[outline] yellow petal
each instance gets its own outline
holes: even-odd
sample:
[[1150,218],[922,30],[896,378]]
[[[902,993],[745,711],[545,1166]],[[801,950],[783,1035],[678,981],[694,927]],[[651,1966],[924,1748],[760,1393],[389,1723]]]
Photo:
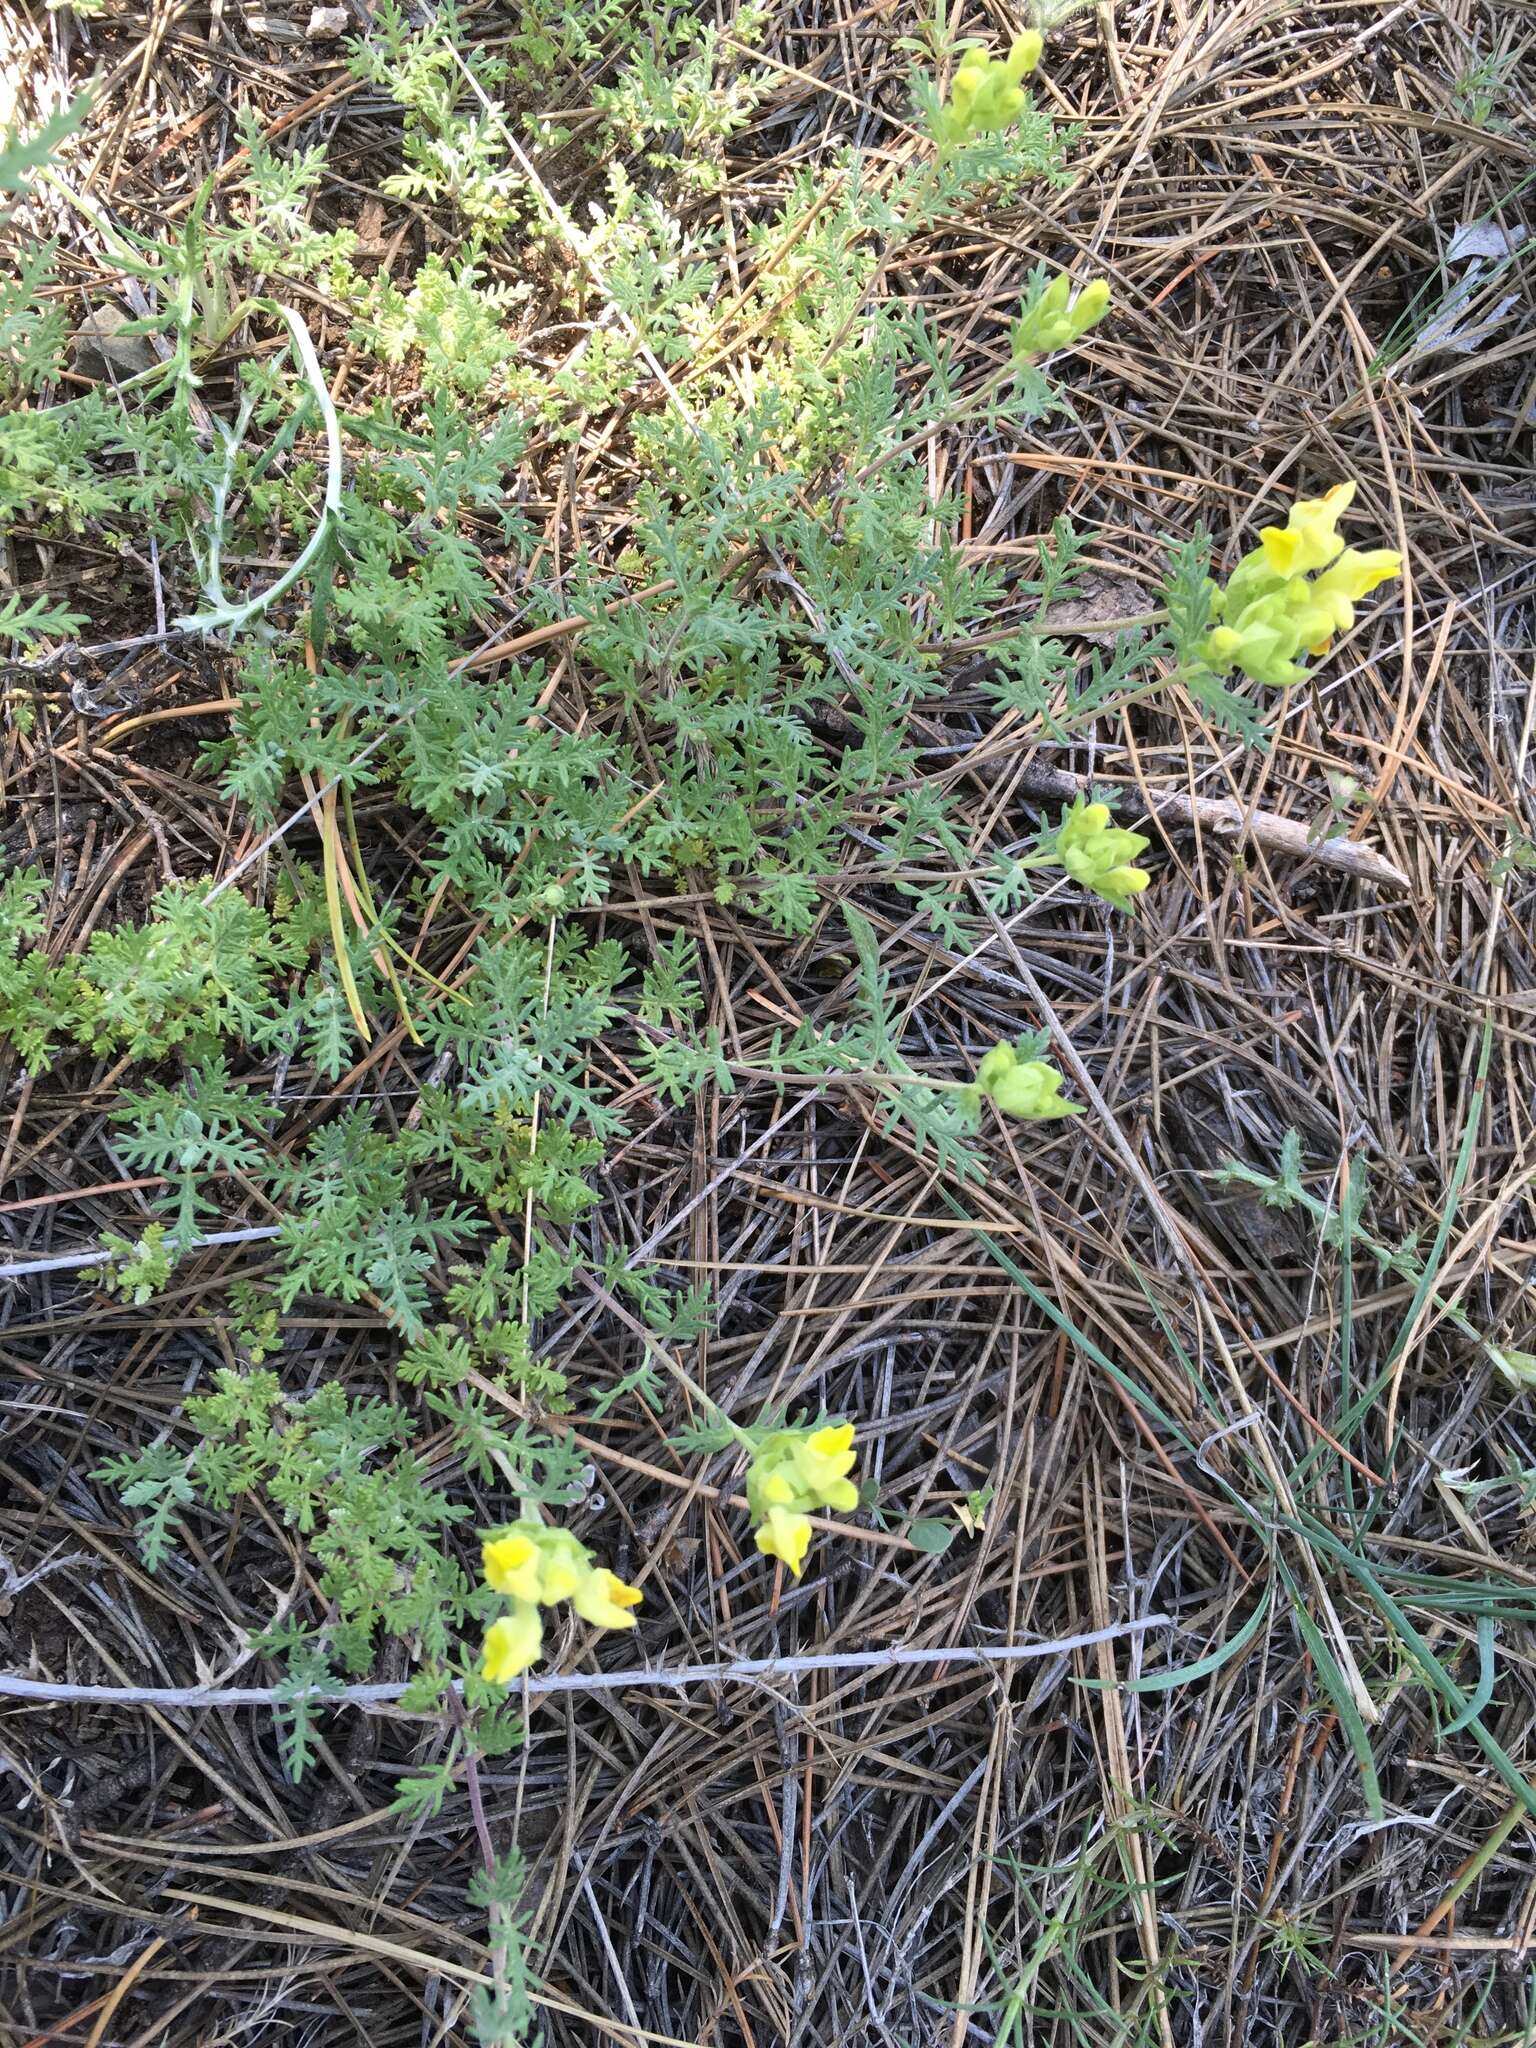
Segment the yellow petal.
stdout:
[[597,1568],[588,1574],[573,1594],[572,1603],[578,1615],[595,1626],[610,1629],[628,1629],[635,1626],[635,1617],[625,1610],[639,1604],[643,1597],[639,1589],[627,1585],[606,1568]]
[[1266,564],[1279,574],[1290,576],[1297,567],[1302,550],[1303,536],[1290,528],[1268,527],[1261,530],[1260,539]]
[[545,1604],[550,1604],[574,1594],[583,1581],[583,1574],[568,1558],[550,1555],[543,1560],[539,1578],[539,1598]]
[[482,1564],[485,1580],[497,1592],[524,1601],[534,1601],[538,1596],[539,1574],[539,1547],[528,1535],[514,1531],[498,1539],[482,1543]]
[[482,1676],[491,1683],[507,1685],[524,1672],[538,1657],[542,1642],[542,1628],[537,1608],[531,1604],[519,1601],[510,1615],[497,1620],[487,1630],[483,1647]]
[[838,1424],[826,1426],[813,1432],[808,1439],[808,1447],[820,1457],[835,1457],[847,1451],[853,1443],[856,1426],[850,1420]]
[[823,1498],[827,1487],[846,1478],[853,1468],[856,1455],[851,1449],[831,1458],[809,1457],[801,1469],[809,1487]]
[[1354,603],[1372,593],[1381,583],[1401,575],[1402,559],[1398,551],[1387,549],[1364,551],[1347,549],[1319,580],[1317,590],[1330,596],[1336,593]]
[[768,1518],[756,1530],[756,1544],[760,1552],[780,1559],[796,1577],[800,1575],[812,1535],[811,1524],[805,1515],[775,1506],[769,1510]]

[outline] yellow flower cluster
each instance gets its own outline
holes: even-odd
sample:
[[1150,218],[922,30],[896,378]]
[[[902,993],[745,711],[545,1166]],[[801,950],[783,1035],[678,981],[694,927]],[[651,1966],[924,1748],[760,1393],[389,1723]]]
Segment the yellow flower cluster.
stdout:
[[783,1561],[797,1578],[800,1574],[812,1535],[809,1513],[824,1508],[845,1512],[857,1506],[858,1490],[849,1476],[855,1463],[854,1424],[846,1421],[813,1428],[789,1428],[772,1431],[758,1442],[746,1480],[758,1551]]
[[1028,306],[1012,328],[1011,345],[1014,358],[1035,358],[1071,345],[1102,319],[1110,308],[1110,283],[1102,277],[1091,280],[1073,297],[1071,275],[1060,271],[1034,303]]
[[1322,498],[1293,503],[1286,526],[1261,529],[1260,546],[1244,558],[1223,588],[1215,588],[1211,613],[1216,622],[1202,644],[1201,657],[1216,673],[1225,674],[1236,668],[1257,682],[1278,686],[1298,681],[1305,672],[1298,659],[1303,650],[1315,656],[1326,655],[1334,635],[1353,625],[1356,604],[1385,581],[1401,574],[1401,556],[1391,549],[1360,551],[1346,546],[1336,524],[1355,496],[1356,484],[1347,481],[1331,488]]
[[973,1097],[990,1099],[1001,1113],[1024,1120],[1049,1120],[1083,1113],[1083,1106],[1062,1098],[1063,1077],[1053,1065],[1039,1058],[1020,1059],[1014,1046],[1003,1042],[990,1051],[977,1066]]
[[493,1590],[512,1599],[512,1612],[489,1625],[483,1647],[482,1676],[492,1683],[507,1684],[529,1668],[541,1652],[543,1627],[540,1610],[568,1597],[579,1617],[600,1628],[630,1629],[636,1618],[629,1610],[641,1602],[640,1590],[623,1584],[610,1570],[595,1566],[585,1546],[567,1531],[525,1520],[498,1538],[487,1538],[482,1545],[483,1575]]
[[1055,847],[1055,858],[1071,877],[1121,910],[1130,910],[1136,896],[1149,886],[1150,874],[1133,864],[1150,843],[1145,835],[1112,825],[1109,806],[1079,797],[1063,813]]
[[953,78],[949,98],[938,115],[937,140],[944,145],[960,144],[980,134],[1000,131],[1010,126],[1024,109],[1027,99],[1019,81],[1036,68],[1044,45],[1040,34],[1030,29],[1014,39],[1006,59],[995,59],[983,50],[968,50]]

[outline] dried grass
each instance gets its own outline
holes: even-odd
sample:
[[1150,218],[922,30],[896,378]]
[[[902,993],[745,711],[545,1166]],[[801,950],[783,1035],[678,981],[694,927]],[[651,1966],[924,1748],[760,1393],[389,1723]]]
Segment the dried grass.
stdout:
[[[1370,1165],[1373,1233],[1433,1239],[1476,1091],[1486,1097],[1438,1283],[1494,1339],[1521,1343],[1533,1237],[1532,878],[1489,879],[1506,818],[1527,822],[1536,510],[1529,324],[1483,352],[1370,369],[1460,222],[1528,207],[1532,129],[1469,125],[1452,90],[1475,50],[1511,49],[1518,116],[1531,101],[1529,6],[1143,3],[1081,15],[1060,37],[1048,91],[1084,127],[1072,184],[933,239],[889,281],[985,357],[1032,261],[1093,256],[1121,310],[1077,360],[1071,420],[1025,436],[934,443],[931,473],[965,492],[976,556],[1024,561],[1058,512],[1102,533],[1101,572],[1143,588],[1163,537],[1205,522],[1237,548],[1255,505],[1345,475],[1410,574],[1292,705],[1272,754],[1247,753],[1166,706],[1079,748],[1030,756],[995,743],[964,663],[942,708],[942,771],[976,822],[1035,820],[1027,773],[1042,763],[1308,822],[1327,812],[1326,770],[1356,775],[1371,799],[1354,827],[1410,877],[1406,896],[1250,843],[1176,829],[1134,924],[1050,902],[956,958],[851,866],[840,879],[879,925],[914,1057],[942,1074],[1035,1017],[1056,1019],[1106,1105],[1022,1157],[1002,1129],[977,1235],[856,1095],[753,1087],[676,1112],[628,1088],[635,1135],[609,1164],[600,1228],[713,1291],[719,1320],[688,1366],[729,1407],[791,1398],[864,1417],[871,1464],[897,1517],[942,1514],[984,1481],[998,1489],[984,1528],[943,1555],[824,1542],[799,1588],[742,1559],[742,1517],[681,1483],[663,1429],[585,1428],[595,1475],[585,1517],[647,1581],[646,1653],[673,1662],[1056,1636],[1163,1609],[1178,1630],[1011,1670],[967,1666],[542,1701],[524,1752],[480,1773],[488,1827],[529,1855],[550,2041],[935,2044],[994,2039],[1013,1986],[1023,2042],[1530,2041],[1531,1829],[1513,1822],[1458,1897],[1458,1870],[1495,1836],[1510,1801],[1468,1733],[1447,1736],[1356,1579],[1291,1553],[1302,1604],[1370,1670],[1384,1823],[1373,1823],[1336,1701],[1284,1602],[1214,1677],[1158,1694],[1082,1687],[1197,1657],[1234,1635],[1268,1580],[1262,1533],[1232,1499],[1320,1444],[1340,1405],[1335,1263],[1300,1224],[1210,1180],[1229,1155],[1268,1169],[1294,1126],[1311,1163]],[[286,1783],[265,1711],[3,1708],[3,2043],[462,2041],[462,1988],[485,1954],[463,1894],[477,1854],[466,1794],[409,1830],[386,1811],[400,1769],[439,1752],[442,1730],[374,1713],[336,1713],[311,1779]],[[186,1561],[151,1581],[135,1564],[124,1511],[88,1473],[225,1358],[212,1290],[252,1256],[233,1250],[188,1267],[150,1320],[55,1274],[0,1294],[2,1662],[53,1679],[165,1685],[236,1673],[244,1634],[305,1582],[302,1552],[261,1510],[197,1529]],[[176,214],[232,149],[229,104],[247,97],[296,142],[329,139],[342,210],[364,205],[389,151],[389,125],[333,58],[256,35],[242,8],[156,3],[83,29],[24,0],[0,29],[23,71],[108,72],[92,145],[98,198],[142,225]],[[70,703],[153,711],[224,694],[213,656],[149,644],[58,686],[37,739],[8,736],[4,849],[63,874],[56,948],[134,910],[165,876],[228,867],[243,829],[193,765],[217,718],[166,721],[122,748]],[[1381,1401],[1354,1439],[1374,1565],[1512,1587],[1487,1725],[1522,1772],[1536,1771],[1536,1610],[1528,1517],[1513,1490],[1463,1502],[1438,1477],[1536,1465],[1530,1410],[1431,1308],[1397,1360],[1395,1441]],[[814,2],[778,13],[783,87],[736,149],[722,205],[741,219],[840,138],[902,150],[897,14]],[[106,1071],[80,1091],[11,1075],[0,1126],[7,1256],[40,1258],[122,1228],[145,1194],[112,1160]],[[700,936],[731,1055],[747,1062],[784,1018],[832,1013],[848,993],[834,933],[791,944],[685,898],[608,908],[610,927]],[[362,1313],[286,1321],[285,1373],[378,1381],[378,1323]],[[1351,1328],[1356,1386],[1386,1366],[1411,1288],[1363,1269]],[[546,1342],[607,1375],[634,1361],[623,1320],[596,1284]],[[598,466],[544,480],[553,559],[607,522]],[[1479,1671],[1471,1612],[1406,1605],[1464,1690]],[[405,1113],[423,1074],[390,1037],[341,1086],[384,1086]],[[385,858],[410,868],[402,821],[380,802],[360,809]],[[1079,1338],[1054,1325],[997,1254],[1029,1276]],[[1484,1023],[1494,1034],[1485,1091],[1473,1079]],[[122,635],[153,626],[148,586]],[[327,1107],[295,1100],[294,1132]]]

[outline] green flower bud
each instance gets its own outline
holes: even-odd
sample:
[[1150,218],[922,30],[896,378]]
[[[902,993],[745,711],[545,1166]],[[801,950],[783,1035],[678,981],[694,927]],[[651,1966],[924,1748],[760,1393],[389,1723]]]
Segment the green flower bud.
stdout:
[[952,78],[949,95],[936,120],[935,135],[941,147],[958,145],[979,135],[1003,131],[1014,124],[1029,104],[1019,81],[1036,67],[1043,46],[1039,32],[1029,31],[1014,39],[1006,59],[998,59],[981,50],[969,50]]
[[1110,304],[1110,288],[1105,278],[1092,279],[1072,300],[1072,280],[1068,273],[1060,271],[1013,325],[1011,344],[1015,358],[1034,358],[1071,345],[1105,316]]
[[1148,886],[1150,877],[1134,863],[1150,842],[1145,835],[1111,825],[1111,814],[1106,804],[1078,798],[1063,814],[1053,850],[1055,859],[1072,878],[1120,909],[1130,909],[1134,898]]
[[1012,1044],[1002,1043],[984,1056],[976,1071],[974,1084],[983,1095],[989,1094],[1000,1078],[1018,1064],[1017,1056]]
[[1020,1060],[1013,1046],[1004,1042],[987,1054],[976,1069],[975,1086],[980,1095],[991,1100],[1001,1113],[1024,1120],[1049,1120],[1083,1113],[1083,1107],[1062,1098],[1063,1077],[1057,1069],[1042,1059]]
[[1111,291],[1107,278],[1097,277],[1087,283],[1078,297],[1073,311],[1079,334],[1084,332],[1104,317],[1110,307]]
[[1005,66],[1009,82],[1016,85],[1022,77],[1034,71],[1043,51],[1043,38],[1039,32],[1033,29],[1024,32],[1013,40]]

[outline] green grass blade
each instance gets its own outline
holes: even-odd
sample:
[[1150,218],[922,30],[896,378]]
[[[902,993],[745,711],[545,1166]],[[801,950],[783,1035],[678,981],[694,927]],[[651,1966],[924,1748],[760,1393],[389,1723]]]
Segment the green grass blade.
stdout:
[[1477,1644],[1479,1656],[1479,1679],[1465,1706],[1444,1728],[1443,1735],[1447,1737],[1468,1727],[1483,1711],[1492,1700],[1496,1671],[1495,1648],[1495,1620],[1491,1614],[1480,1614],[1476,1621]]
[[1318,1627],[1307,1610],[1299,1588],[1282,1563],[1281,1574],[1291,1598],[1293,1614],[1306,1647],[1353,1750],[1359,1769],[1364,1799],[1371,1818],[1381,1820],[1386,1816],[1368,1731],[1355,1704],[1348,1681]]
[[[1191,1663],[1137,1678],[1115,1681],[1114,1689],[1137,1694],[1159,1693],[1208,1677],[1241,1654],[1253,1641],[1270,1610],[1273,1590],[1271,1586],[1266,1588],[1252,1615],[1227,1642]],[[1105,1690],[1109,1682],[1093,1679],[1084,1679],[1078,1682],[1087,1689]]]

